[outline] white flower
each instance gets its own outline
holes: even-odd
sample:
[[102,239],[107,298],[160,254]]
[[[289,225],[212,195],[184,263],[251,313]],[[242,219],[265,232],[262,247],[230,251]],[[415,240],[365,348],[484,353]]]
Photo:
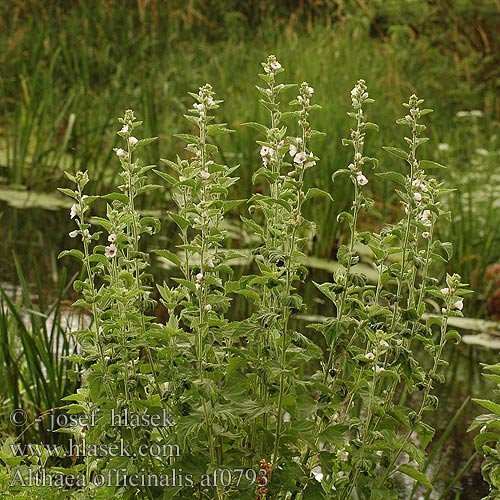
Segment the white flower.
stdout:
[[454,308],[460,310],[460,312],[463,308],[464,304],[462,298],[454,303]]
[[266,157],[269,153],[269,148],[266,146],[262,146],[261,151],[260,149],[260,154],[262,157]]
[[291,414],[287,412],[286,411],[283,415],[283,421],[284,423],[291,422]]
[[369,360],[371,360],[375,359],[375,355],[371,352],[367,352],[369,353],[366,353],[364,357]]
[[109,258],[113,258],[116,254],[117,252],[117,248],[115,244],[111,244],[111,245],[105,247],[105,256]]
[[123,158],[127,156],[126,150],[125,152],[122,148],[118,148],[114,150],[116,154],[119,158]]
[[279,62],[275,61],[274,61],[270,63],[271,68],[276,71],[277,70],[281,68],[281,64]]
[[193,106],[193,108],[198,110],[200,111],[204,109],[204,105],[201,103],[194,103]]
[[296,163],[300,164],[304,163],[307,158],[307,156],[305,152],[303,151],[296,153],[294,157],[294,163]]
[[313,95],[314,93],[314,88],[310,86],[307,89],[310,95]]
[[71,219],[75,217],[77,215],[77,211],[78,207],[77,204],[73,204],[71,207],[70,212],[70,217]]
[[379,345],[385,347],[389,347],[389,345],[387,341],[383,339],[381,341],[380,339]]
[[377,365],[377,366],[374,367],[374,371],[377,373],[381,373],[381,372],[385,371],[385,368]]
[[309,160],[307,161],[305,166],[307,167],[311,167],[316,165],[316,161],[314,160],[314,156],[312,152],[310,153],[309,154]]
[[294,157],[297,153],[297,147],[293,144],[291,144],[290,147],[289,152],[290,156]]
[[212,97],[208,97],[207,100],[207,105],[209,106],[213,106],[215,103]]
[[196,278],[197,282],[201,282],[203,278],[203,274],[202,273],[198,273],[196,276]]
[[208,180],[210,177],[210,173],[208,171],[204,170],[202,170],[199,175],[204,180]]
[[69,234],[69,235],[71,238],[75,238],[78,234],[78,231],[76,230],[72,231]]
[[430,236],[430,232],[425,231],[425,232],[422,233],[422,237],[425,239],[428,239]]
[[440,289],[440,292],[444,295],[445,295],[449,294],[450,290],[448,287],[447,287]]
[[321,466],[315,466],[311,471],[311,472],[315,479],[319,482],[321,482],[323,478],[323,475]]
[[416,192],[415,194],[414,192],[414,200],[418,202],[420,202],[422,199],[422,195],[420,193]]
[[138,139],[133,136],[132,135],[129,139],[129,142],[130,146],[134,146],[138,143]]
[[421,215],[421,220],[428,220],[431,216],[431,211],[426,209],[426,210],[423,211]]
[[443,307],[441,310],[441,311],[443,315],[446,314],[447,311],[446,308]]
[[204,309],[206,310],[204,311],[210,312],[212,310],[212,306],[210,304],[206,304],[208,305],[205,305]]
[[83,232],[83,237],[87,239],[90,239],[91,237],[91,235],[88,229],[85,229]]
[[116,234],[112,233],[110,234],[109,234],[108,238],[108,242],[112,243],[116,243],[117,239],[117,238]]
[[127,124],[124,124],[121,130],[119,131],[122,133],[127,133],[129,130],[129,128]]
[[360,172],[357,176],[357,181],[359,185],[363,186],[367,184],[368,183],[368,179],[361,173]]
[[361,153],[357,152],[355,155],[355,160],[356,162],[360,162],[362,160],[362,156]]
[[340,453],[340,456],[341,460],[346,461],[347,461],[349,456],[349,452],[345,451],[344,451]]

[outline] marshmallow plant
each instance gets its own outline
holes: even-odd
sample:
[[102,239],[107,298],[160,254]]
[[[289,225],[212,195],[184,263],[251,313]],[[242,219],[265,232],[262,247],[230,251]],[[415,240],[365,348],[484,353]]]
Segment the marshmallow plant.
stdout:
[[[70,236],[80,238],[82,250],[65,251],[82,262],[82,277],[73,285],[81,297],[74,305],[90,310],[93,322],[89,328],[76,334],[81,349],[75,360],[82,375],[82,386],[65,410],[95,418],[94,424],[66,428],[76,442],[96,447],[103,453],[78,455],[64,472],[82,475],[85,480],[66,490],[44,488],[43,498],[88,498],[305,499],[398,498],[403,474],[427,488],[433,488],[423,471],[425,451],[435,432],[425,419],[439,402],[432,390],[443,380],[443,348],[459,334],[448,329],[449,317],[461,314],[465,289],[458,275],[448,276],[442,285],[433,273],[450,256],[450,245],[434,239],[437,220],[446,216],[438,200],[447,191],[426,172],[438,164],[418,158],[417,149],[425,140],[421,118],[431,110],[421,109],[422,101],[413,95],[405,106],[408,111],[399,123],[409,128],[406,150],[392,147],[385,149],[406,163],[406,174],[391,171],[376,174],[395,184],[402,206],[402,219],[375,232],[360,231],[362,216],[375,203],[369,196],[376,159],[365,154],[365,136],[378,127],[367,120],[366,107],[372,100],[363,79],[351,91],[353,130],[343,144],[352,148],[352,162],[333,176],[336,183],[343,173],[353,185],[353,206],[337,217],[346,224],[347,243],[338,248],[339,269],[328,283],[314,283],[326,300],[323,321],[310,325],[312,330],[298,331],[291,320],[307,308],[299,291],[308,274],[304,263],[306,244],[314,232],[314,223],[303,218],[303,207],[313,196],[331,200],[330,194],[313,187],[305,189],[306,179],[319,161],[312,150],[317,132],[311,126],[316,108],[314,88],[305,82],[299,86],[280,83],[284,69],[273,55],[262,64],[260,101],[269,114],[266,123],[246,123],[259,132],[254,180],[262,188],[247,201],[248,214],[241,217],[244,227],[255,235],[256,245],[245,253],[232,249],[224,219],[229,211],[246,200],[230,200],[235,169],[220,162],[215,139],[231,131],[214,119],[221,102],[209,84],[200,88],[186,117],[195,132],[178,136],[187,143],[184,154],[154,171],[168,186],[174,207],[168,214],[177,227],[177,242],[153,253],[174,265],[170,280],[155,287],[168,315],[165,324],[153,321],[153,282],[141,236],[158,233],[159,220],[139,214],[136,198],[156,185],[147,184],[151,166],[141,166],[135,152],[153,139],[137,139],[138,123],[132,111],[126,111],[118,134],[124,141],[115,151],[122,181],[117,192],[99,198],[85,195],[88,174],[68,175],[77,189],[60,189],[75,201],[70,214],[76,225]],[[370,280],[356,269],[361,244],[371,251],[376,279]],[[230,321],[229,311],[233,300],[249,301],[250,316]],[[251,254],[247,274],[236,277],[230,262]],[[115,417],[129,413],[150,424],[116,426]],[[104,202],[106,217],[90,216],[90,210]],[[26,463],[22,472],[51,465]],[[294,97],[287,108],[280,102],[293,91]],[[120,453],[110,453],[116,443],[123,443]],[[158,416],[164,425],[152,425]],[[20,488],[9,490],[12,498]]]

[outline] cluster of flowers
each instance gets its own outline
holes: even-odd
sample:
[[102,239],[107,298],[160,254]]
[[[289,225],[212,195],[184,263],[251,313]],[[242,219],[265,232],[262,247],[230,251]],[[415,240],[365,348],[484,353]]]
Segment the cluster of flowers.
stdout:
[[358,121],[358,127],[350,133],[355,147],[354,163],[349,164],[348,168],[352,171],[356,178],[356,181],[359,186],[363,186],[367,184],[368,180],[361,170],[361,167],[364,163],[364,159],[361,152],[364,144],[364,135],[360,129],[364,119],[362,107],[369,97],[366,85],[364,80],[359,80],[355,86],[351,91],[352,106],[356,113],[356,117]]

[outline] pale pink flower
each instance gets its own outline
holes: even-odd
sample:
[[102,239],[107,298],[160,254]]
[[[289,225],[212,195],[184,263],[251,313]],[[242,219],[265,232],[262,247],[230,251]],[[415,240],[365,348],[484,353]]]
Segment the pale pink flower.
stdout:
[[389,347],[389,345],[387,341],[383,339],[381,341],[380,339],[379,345],[385,347]]
[[463,308],[464,304],[462,298],[454,303],[454,308],[460,310],[460,312]]
[[291,144],[290,147],[289,152],[290,156],[294,157],[297,153],[297,147],[293,144]]
[[122,148],[118,148],[114,150],[116,154],[119,158],[124,158],[128,155],[127,154]]
[[208,171],[204,170],[202,170],[199,175],[204,180],[208,180],[210,177],[210,173]]
[[138,139],[133,136],[132,135],[129,139],[129,142],[130,146],[134,146],[138,143]]
[[210,312],[212,310],[212,306],[210,304],[206,304],[208,305],[205,305],[204,309],[206,310],[204,311]]
[[209,258],[206,263],[207,267],[212,268],[214,267],[214,263],[212,259],[210,258]]
[[117,248],[115,244],[111,244],[111,245],[105,247],[105,256],[109,258],[113,258],[117,253]]
[[203,278],[203,274],[202,273],[198,273],[196,276],[196,280],[199,282],[201,282]]
[[109,234],[108,238],[108,242],[112,243],[116,243],[117,239],[117,238],[116,234],[112,233],[110,234]]
[[375,359],[375,355],[371,352],[367,352],[369,353],[366,353],[364,357],[369,360],[371,360]]
[[449,294],[450,290],[448,287],[447,287],[440,289],[440,292],[444,295],[445,295]]
[[281,64],[279,62],[275,61],[274,61],[270,63],[271,68],[276,71],[277,70],[281,68]]
[[420,193],[416,192],[415,194],[414,192],[414,199],[416,202],[420,202],[422,199],[422,195]]
[[359,185],[363,186],[367,184],[368,183],[368,179],[361,173],[360,172],[357,176],[357,181]]
[[269,153],[269,148],[266,146],[262,146],[261,150],[260,151],[260,155],[263,157],[267,156]]
[[300,152],[299,152],[294,155],[294,162],[298,164],[301,164],[305,162],[307,158],[306,152],[302,151]]

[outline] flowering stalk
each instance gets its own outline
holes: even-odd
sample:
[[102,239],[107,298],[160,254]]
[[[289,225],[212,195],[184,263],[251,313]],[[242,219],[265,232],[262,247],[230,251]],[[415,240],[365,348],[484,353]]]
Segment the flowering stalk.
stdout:
[[[365,157],[363,153],[366,130],[371,129],[379,130],[376,125],[367,121],[362,105],[374,102],[369,96],[364,80],[359,80],[351,92],[351,99],[354,113],[349,111],[348,115],[356,120],[356,128],[351,131],[351,138],[342,140],[344,145],[353,147],[354,151],[353,162],[349,164],[348,170],[343,169],[334,173],[332,179],[341,173],[348,172],[354,187],[354,196],[351,210],[353,215],[344,212],[339,215],[338,219],[344,218],[348,221],[349,229],[349,242],[347,247],[343,245],[339,249],[337,256],[339,262],[346,270],[336,274],[335,281],[342,290],[338,299],[336,318],[336,329],[339,330],[340,324],[346,313],[346,302],[352,281],[351,276],[351,267],[360,260],[355,251],[355,246],[360,240],[357,229],[358,217],[362,208],[369,209],[374,202],[362,196],[362,187],[369,183],[362,170],[363,164],[371,162],[375,167],[378,162],[375,158]],[[334,357],[334,347],[333,343],[328,346],[328,360],[325,367],[323,382],[327,383]],[[351,342],[355,340],[353,335]]]
[[[198,135],[182,134],[177,136],[188,142],[186,150],[193,155],[190,160],[163,161],[178,173],[178,179],[160,171],[154,171],[174,188],[173,199],[178,208],[177,213],[169,213],[179,228],[183,261],[175,254],[167,250],[155,250],[157,254],[168,259],[182,270],[183,279],[175,279],[180,285],[175,289],[171,289],[165,284],[158,288],[169,313],[169,324],[176,325],[183,323],[192,334],[189,338],[193,345],[197,373],[196,386],[198,390],[196,397],[200,402],[209,453],[210,467],[215,467],[224,460],[221,440],[215,433],[215,427],[220,425],[215,409],[220,402],[220,397],[215,388],[214,379],[221,380],[224,366],[221,361],[227,360],[227,352],[222,350],[228,344],[227,335],[213,325],[225,325],[224,314],[230,302],[222,291],[221,270],[232,272],[224,263],[231,252],[222,251],[221,244],[225,237],[225,231],[221,229],[224,214],[242,201],[227,201],[228,189],[237,179],[230,175],[236,169],[218,164],[213,160],[218,149],[208,141],[213,136],[232,132],[222,124],[212,124],[214,117],[211,113],[218,108],[222,101],[213,99],[215,95],[210,85],[206,84],[195,94],[190,94],[196,101],[186,118],[198,128]],[[185,437],[186,445],[199,450],[203,449],[200,435],[188,430]],[[223,487],[216,487],[217,498],[222,498]],[[176,391],[186,380],[178,379]],[[178,375],[173,372],[171,380],[175,382]],[[180,315],[176,310],[178,305],[183,306]],[[180,418],[178,426],[184,425]]]

